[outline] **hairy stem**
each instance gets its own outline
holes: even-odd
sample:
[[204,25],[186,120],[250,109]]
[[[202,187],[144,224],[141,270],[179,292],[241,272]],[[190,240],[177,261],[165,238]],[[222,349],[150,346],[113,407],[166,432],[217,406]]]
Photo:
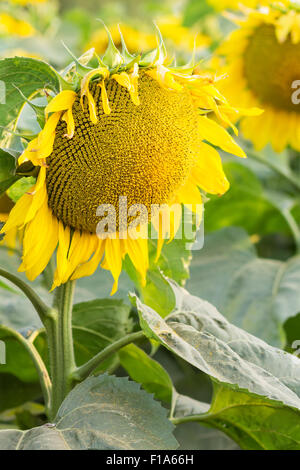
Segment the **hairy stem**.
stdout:
[[46,326],[48,341],[52,383],[52,398],[50,419],[54,419],[61,404],[67,394],[71,391],[73,374],[76,367],[74,353],[74,348],[72,330],[72,316],[73,298],[75,283],[74,281],[70,281],[57,288],[54,303],[54,309],[57,313],[56,319]]

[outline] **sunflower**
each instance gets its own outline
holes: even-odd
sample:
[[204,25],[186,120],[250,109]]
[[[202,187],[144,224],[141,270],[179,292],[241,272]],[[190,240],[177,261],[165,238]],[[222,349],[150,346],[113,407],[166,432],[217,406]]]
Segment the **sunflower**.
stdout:
[[16,35],[22,37],[29,37],[33,35],[35,31],[33,27],[27,22],[22,20],[16,19],[8,13],[0,13],[0,34],[7,35]]
[[[273,0],[206,0],[208,4],[212,6],[216,11],[222,11],[228,9],[235,10],[239,10],[241,6],[252,8],[255,8],[264,6],[268,6],[275,2]],[[291,0],[281,0],[280,4],[281,3],[286,6],[291,3]],[[296,2],[298,0],[293,0]]]
[[180,49],[188,51],[193,50],[194,47],[198,48],[202,48],[207,47],[211,44],[211,38],[207,35],[196,32],[190,28],[183,26],[181,18],[177,16],[173,16],[169,15],[171,16],[162,17],[157,20],[157,24],[164,38],[165,38],[173,45]]
[[[45,268],[56,249],[56,266],[53,288],[68,281],[93,274],[99,264],[111,272],[114,280],[112,294],[116,291],[124,257],[130,258],[142,282],[145,283],[148,266],[148,249],[147,230],[149,218],[134,219],[125,226],[118,217],[114,231],[104,229],[99,236],[97,227],[104,217],[98,214],[98,208],[107,205],[120,209],[120,198],[126,198],[128,208],[140,204],[151,212],[153,206],[160,206],[152,220],[158,232],[158,257],[165,238],[172,239],[180,222],[181,212],[172,212],[173,227],[167,230],[160,222],[168,208],[176,204],[189,204],[195,211],[201,212],[202,199],[200,191],[222,195],[229,187],[216,146],[232,154],[245,158],[244,152],[225,129],[239,112],[231,107],[217,89],[209,75],[194,75],[194,64],[179,68],[166,63],[166,54],[162,39],[156,49],[144,55],[130,55],[123,40],[123,53],[118,52],[109,34],[109,46],[105,54],[94,69],[75,60],[64,75],[64,89],[51,99],[45,109],[46,123],[39,135],[30,142],[18,161],[19,165],[30,162],[39,170],[36,184],[18,200],[2,230],[8,236],[16,227],[24,229],[21,271],[25,271],[30,280],[35,279]],[[214,119],[209,116],[218,116],[220,124]],[[93,50],[84,57],[93,57]]]
[[[168,16],[157,19],[157,24],[164,38],[172,45],[180,49],[188,51],[193,50],[194,46],[198,48],[208,47],[211,42],[211,38],[203,34],[193,32],[188,28],[183,26],[180,18],[176,16]],[[122,25],[122,32],[129,52],[134,53],[141,51],[149,50],[155,47],[157,43],[156,35],[152,33],[146,33],[135,28],[127,24]],[[102,28],[94,33],[87,47],[89,48],[94,47],[97,53],[103,54],[108,45],[108,39],[105,29]],[[114,42],[118,49],[121,49],[122,45],[118,24],[114,24],[109,28]]]
[[[156,35],[147,33],[138,30],[127,24],[122,24],[122,34],[124,37],[129,52],[134,53],[141,50],[148,50],[153,49],[156,45]],[[104,28],[101,28],[93,33],[89,43],[88,43],[87,47],[90,48],[94,47],[96,52],[99,54],[103,54],[107,48],[109,43],[108,37]],[[109,29],[114,43],[118,49],[122,49],[122,45],[121,38],[119,28],[117,24],[112,24]]]
[[49,0],[10,0],[11,3],[20,4],[18,5],[26,6],[32,4],[36,4],[45,3]]
[[221,90],[231,101],[233,105],[246,106],[256,106],[264,109],[264,113],[254,121],[246,117],[241,124],[241,129],[245,137],[252,141],[256,149],[261,150],[267,143],[271,143],[275,151],[280,152],[289,144],[296,150],[300,150],[300,107],[292,100],[295,85],[300,78],[300,11],[296,9],[290,3],[287,7],[281,2],[260,10],[251,10],[241,19],[236,19],[239,29],[235,30],[220,48],[219,53],[226,60],[225,72],[229,76],[221,86]]

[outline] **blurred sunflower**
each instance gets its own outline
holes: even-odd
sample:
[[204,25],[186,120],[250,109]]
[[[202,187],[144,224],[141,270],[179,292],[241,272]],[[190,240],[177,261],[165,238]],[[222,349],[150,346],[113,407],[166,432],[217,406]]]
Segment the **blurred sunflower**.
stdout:
[[35,31],[33,27],[29,23],[25,21],[16,19],[8,13],[0,13],[0,35],[16,35],[22,37],[28,37],[33,35]]
[[240,28],[234,31],[229,38],[220,48],[219,52],[221,56],[225,57],[226,63],[225,72],[229,75],[221,86],[221,90],[231,101],[233,105],[246,106],[256,106],[264,109],[264,113],[258,118],[254,120],[247,118],[243,119],[241,126],[243,134],[254,143],[255,149],[261,149],[270,141],[275,151],[280,152],[288,145],[300,151],[300,107],[292,101],[294,82],[300,79],[300,12],[292,7],[284,7],[283,2],[258,11],[251,9],[244,18],[235,19]]
[[158,19],[157,24],[164,38],[170,41],[174,45],[181,49],[188,51],[192,51],[194,47],[199,48],[208,47],[211,43],[211,38],[203,34],[197,33],[192,29],[186,27],[182,25],[182,21],[180,17],[174,16],[167,16]]
[[[211,38],[203,34],[198,33],[183,26],[179,17],[173,16],[168,16],[157,19],[157,24],[164,38],[172,45],[180,49],[187,51],[193,50],[194,46],[197,48],[210,46]],[[145,33],[126,24],[122,26],[122,32],[129,52],[134,53],[142,51],[146,51],[155,48],[157,43],[157,39],[155,34]],[[103,54],[108,46],[108,39],[105,30],[102,28],[94,33],[87,47],[89,48],[94,47],[97,53]],[[118,25],[116,24],[110,27],[112,37],[115,44],[118,49],[122,48],[121,38]]]
[[[273,0],[206,0],[208,4],[210,4],[217,11],[222,11],[227,9],[238,10],[242,7],[256,8],[261,6],[268,6],[275,2]],[[292,0],[281,0],[280,3],[287,6]]]
[[[203,204],[199,188],[208,193],[221,195],[228,189],[229,184],[223,171],[220,157],[214,146],[241,157],[246,155],[224,128],[239,112],[230,106],[207,75],[193,75],[194,65],[179,68],[165,65],[166,53],[162,41],[156,49],[142,56],[129,54],[123,41],[123,53],[118,52],[110,37],[109,47],[95,69],[82,65],[82,61],[75,61],[64,76],[68,81],[63,83],[66,89],[53,97],[45,109],[46,123],[38,137],[31,141],[19,159],[19,165],[30,162],[40,170],[35,186],[20,198],[12,210],[2,233],[10,234],[16,227],[24,228],[23,249],[23,261],[19,271],[25,271],[31,281],[44,270],[57,247],[57,265],[54,277],[53,288],[69,280],[91,275],[102,260],[102,267],[111,271],[114,281],[112,293],[116,291],[124,257],[128,255],[144,283],[148,266],[148,242],[144,229],[148,230],[148,214],[137,227],[126,222],[125,228],[118,217],[115,232],[98,233],[97,226],[101,219],[97,211],[98,206],[109,204],[120,211],[119,197],[127,197],[127,208],[140,203],[152,212],[152,205],[165,205],[166,209],[175,203],[196,205]],[[159,223],[163,213],[156,214],[154,223],[159,234],[158,255],[165,237],[173,238],[181,218],[181,211],[174,214],[174,227],[167,234]],[[210,118],[210,114],[219,117],[221,124]]]
[[[144,51],[152,49],[156,46],[156,36],[153,34],[146,33],[138,30],[126,24],[122,25],[122,33],[126,42],[127,47],[129,52],[132,53],[139,51]],[[90,41],[86,47],[90,48],[94,47],[96,52],[99,54],[103,54],[107,48],[109,43],[107,35],[105,29],[101,28],[93,33]],[[117,24],[110,26],[110,32],[115,45],[120,50],[122,47],[121,38],[118,25]]]
[[24,6],[31,4],[34,4],[45,3],[49,0],[10,0],[11,4],[12,3],[18,4]]

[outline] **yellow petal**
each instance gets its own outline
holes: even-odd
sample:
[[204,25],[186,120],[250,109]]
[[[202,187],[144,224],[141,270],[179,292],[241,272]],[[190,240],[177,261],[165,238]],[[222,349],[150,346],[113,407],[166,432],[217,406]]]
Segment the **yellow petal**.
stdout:
[[197,160],[197,165],[192,169],[191,178],[194,183],[199,186],[205,191],[211,194],[216,194],[220,195],[225,193],[229,188],[229,183],[223,170],[221,157],[220,156],[216,149],[203,142],[200,147],[199,156]]
[[47,106],[46,105],[45,112],[46,116],[53,112],[63,111],[66,110],[71,109],[77,96],[77,95],[74,91],[68,90],[66,90],[61,92],[53,98]]
[[73,116],[72,109],[68,109],[64,114],[62,118],[62,120],[66,122],[67,126],[67,132],[66,137],[70,139],[74,136],[75,128],[74,118]]
[[122,254],[121,250],[120,241],[117,237],[116,239],[107,238],[105,241],[105,261],[102,265],[105,269],[109,269],[112,275],[115,282],[112,289],[111,294],[112,295],[117,291],[118,285],[118,280],[121,273],[122,265]]
[[89,276],[91,276],[96,270],[103,257],[105,246],[105,240],[103,240],[97,239],[97,245],[96,250],[94,254],[90,260],[81,265],[76,268],[71,278],[72,279],[78,279],[82,277]]
[[103,108],[105,114],[109,114],[111,113],[111,109],[110,108],[109,103],[105,86],[105,84],[104,80],[103,80],[100,85],[101,89],[101,97]]
[[142,279],[142,283],[145,284],[146,282],[146,274],[149,266],[148,247],[148,239],[132,239],[129,237],[125,241],[127,252],[135,268],[140,274]]
[[246,154],[238,145],[226,130],[214,121],[206,117],[199,116],[199,130],[201,135],[203,139],[214,145],[219,147],[225,151],[234,155],[244,158],[246,158]]

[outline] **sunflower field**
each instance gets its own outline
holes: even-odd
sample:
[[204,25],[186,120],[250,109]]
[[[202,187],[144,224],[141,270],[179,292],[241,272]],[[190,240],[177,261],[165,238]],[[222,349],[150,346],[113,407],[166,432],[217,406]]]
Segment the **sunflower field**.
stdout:
[[0,2],[0,450],[102,450],[115,458],[120,450],[131,456],[140,451],[168,451],[173,464],[188,464],[187,451],[214,450],[300,450],[300,0],[5,0]]

